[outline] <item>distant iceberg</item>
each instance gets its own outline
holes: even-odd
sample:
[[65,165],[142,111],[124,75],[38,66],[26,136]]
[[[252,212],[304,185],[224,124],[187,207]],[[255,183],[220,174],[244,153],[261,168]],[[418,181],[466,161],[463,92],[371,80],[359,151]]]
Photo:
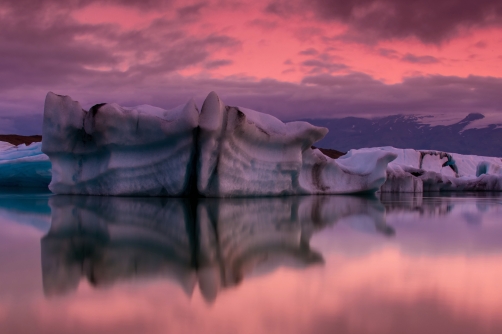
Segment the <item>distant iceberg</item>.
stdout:
[[48,155],[52,163],[52,180],[48,189],[57,194],[62,194],[174,196],[199,195],[210,197],[265,196],[308,194],[337,194],[376,191],[385,182],[387,164],[397,156],[393,153],[384,151],[354,152],[337,160],[329,158],[311,145],[326,135],[327,129],[314,126],[306,122],[296,122],[284,123],[272,116],[245,108],[226,106],[213,91],[205,100],[200,114],[193,101],[171,110],[147,106],[127,108],[114,104],[98,104],[87,111],[69,97],[48,93],[45,104],[43,131],[42,151]]
[[392,147],[379,147],[375,148],[368,148],[352,151],[359,152],[366,152],[381,151],[396,154],[397,158],[387,166],[387,180],[381,188],[380,192],[401,192],[418,193],[434,191],[502,191],[502,159],[495,157],[487,157],[471,155],[464,155],[431,150],[400,149]]
[[20,187],[43,188],[47,188],[51,180],[51,163],[47,155],[41,153],[41,143],[33,143],[27,146],[23,144],[16,146],[6,142],[0,142],[0,187]]

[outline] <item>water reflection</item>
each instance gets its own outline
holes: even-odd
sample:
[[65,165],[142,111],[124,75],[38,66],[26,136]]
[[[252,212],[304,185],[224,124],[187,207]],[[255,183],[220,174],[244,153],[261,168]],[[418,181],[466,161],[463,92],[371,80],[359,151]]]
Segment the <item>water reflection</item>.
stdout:
[[210,302],[215,300],[220,290],[237,285],[247,277],[269,273],[282,266],[299,269],[322,264],[323,255],[309,246],[313,234],[340,221],[362,231],[375,231],[387,236],[394,235],[394,229],[385,223],[385,207],[375,198],[340,196],[318,196],[244,199],[201,199],[197,201],[181,199],[96,197],[76,196],[54,196],[48,201],[52,212],[50,230],[41,242],[42,256],[43,288],[47,296],[66,294],[76,290],[83,276],[95,287],[108,286],[120,281],[142,278],[161,277],[175,281],[188,295],[192,294],[197,285],[205,299]]
[[450,214],[456,206],[462,206],[466,203],[475,203],[476,209],[470,211],[476,211],[480,213],[487,212],[489,208],[502,203],[502,193],[453,193],[432,194],[417,195],[410,193],[384,193],[378,194],[380,201],[384,206],[387,213],[404,212],[416,212],[423,216],[444,216]]
[[502,198],[498,195],[482,196],[392,195],[382,194],[380,198],[340,197],[311,197],[221,200],[207,199],[196,202],[176,199],[142,198],[55,197],[45,194],[0,194],[0,333],[159,333],[172,332],[195,333],[373,333],[502,333],[502,219]]

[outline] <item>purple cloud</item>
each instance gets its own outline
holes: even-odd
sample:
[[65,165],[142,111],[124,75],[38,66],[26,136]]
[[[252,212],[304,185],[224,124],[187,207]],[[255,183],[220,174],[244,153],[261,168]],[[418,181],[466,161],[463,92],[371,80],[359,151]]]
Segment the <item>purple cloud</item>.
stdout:
[[423,0],[410,1],[394,0],[299,0],[295,1],[273,0],[265,7],[265,12],[282,17],[287,17],[291,15],[298,15],[302,16],[309,11],[319,19],[325,21],[336,21],[348,25],[348,31],[340,37],[351,40],[370,44],[382,39],[402,39],[410,37],[415,37],[427,44],[439,44],[456,36],[465,28],[496,26],[502,26],[502,2],[498,0],[447,0],[443,1]]
[[422,64],[429,64],[440,63],[439,59],[429,55],[422,56],[418,56],[410,53],[406,53],[401,59],[403,61],[411,63]]
[[386,58],[395,59],[400,58],[398,57],[398,53],[396,50],[384,48],[379,48],[378,51],[379,55],[380,55]]
[[219,68],[225,66],[231,65],[234,62],[228,59],[222,59],[220,60],[216,60],[206,63],[204,67],[207,69],[214,69]]
[[348,69],[348,66],[344,64],[337,63],[333,63],[316,59],[311,59],[301,62],[301,65],[310,68],[309,74],[310,73],[318,73],[326,71],[331,73],[332,72],[337,72],[343,70]]
[[299,55],[310,56],[315,56],[319,54],[319,52],[314,48],[309,48],[304,50],[303,50],[299,52]]

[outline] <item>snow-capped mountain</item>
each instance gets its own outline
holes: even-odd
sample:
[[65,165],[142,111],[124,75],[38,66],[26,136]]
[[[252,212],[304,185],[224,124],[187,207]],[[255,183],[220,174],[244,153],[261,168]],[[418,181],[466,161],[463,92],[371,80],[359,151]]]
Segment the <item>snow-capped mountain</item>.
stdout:
[[477,113],[472,113],[466,116],[446,115],[395,115],[372,119],[353,117],[334,119],[306,119],[309,123],[319,126],[327,127],[330,131],[323,139],[315,144],[316,146],[344,151],[357,148],[387,146],[428,150],[434,150],[486,156],[502,156],[502,115],[485,115]]

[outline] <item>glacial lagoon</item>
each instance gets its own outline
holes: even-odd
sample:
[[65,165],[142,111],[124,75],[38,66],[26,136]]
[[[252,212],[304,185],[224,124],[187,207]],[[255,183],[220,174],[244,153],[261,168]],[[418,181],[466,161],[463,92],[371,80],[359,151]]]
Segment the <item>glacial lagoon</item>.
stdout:
[[414,333],[502,333],[502,197],[498,194],[383,194],[372,197],[344,196],[301,196],[266,198],[216,199],[132,198],[84,196],[54,196],[47,193],[13,192],[3,191],[0,196],[0,333]]

